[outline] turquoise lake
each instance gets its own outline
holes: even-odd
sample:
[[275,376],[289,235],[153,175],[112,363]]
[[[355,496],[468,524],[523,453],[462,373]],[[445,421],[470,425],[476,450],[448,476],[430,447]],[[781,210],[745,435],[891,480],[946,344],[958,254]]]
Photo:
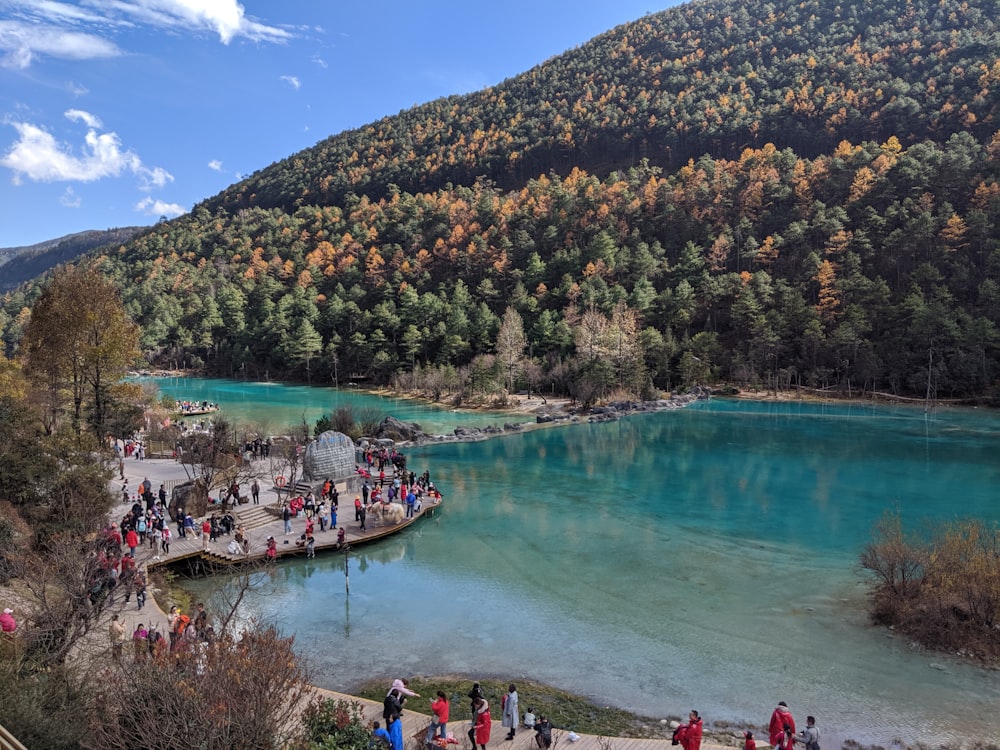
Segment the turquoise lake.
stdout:
[[[902,408],[713,400],[676,411],[639,415],[611,423],[566,425],[478,442],[407,449],[414,471],[428,469],[446,496],[443,511],[394,538],[350,555],[350,596],[345,594],[343,556],[280,563],[261,576],[243,614],[262,617],[291,633],[324,688],[348,690],[367,678],[452,673],[538,680],[655,717],[682,716],[695,707],[709,720],[764,724],[777,700],[786,700],[797,718],[814,713],[830,748],[846,738],[888,746],[895,740],[936,744],[1000,737],[1000,674],[917,649],[868,624],[856,560],[875,522],[888,509],[897,508],[913,529],[965,516],[1000,522],[1000,416],[993,412]],[[450,418],[477,425],[506,421],[494,415],[439,412],[406,400],[385,405],[395,417],[447,427]],[[286,386],[241,385],[242,402],[252,414],[285,399]],[[199,396],[163,389],[175,397],[219,400],[230,414],[235,396]],[[195,584],[206,597],[221,582],[204,580]],[[305,409],[306,400],[288,405],[291,422]],[[291,400],[313,392],[287,388]]]
[[436,409],[414,399],[390,398],[359,391],[320,387],[286,385],[272,382],[249,382],[234,380],[187,377],[156,378],[139,376],[135,381],[153,383],[165,394],[175,399],[219,404],[225,417],[235,423],[258,426],[265,433],[280,434],[290,426],[300,424],[304,418],[311,429],[318,418],[344,406],[352,406],[357,414],[362,410],[371,409],[407,422],[418,421],[427,434],[451,433],[456,426],[482,426],[510,421],[533,422],[533,418],[525,416],[518,418],[509,414],[501,416],[440,408]]

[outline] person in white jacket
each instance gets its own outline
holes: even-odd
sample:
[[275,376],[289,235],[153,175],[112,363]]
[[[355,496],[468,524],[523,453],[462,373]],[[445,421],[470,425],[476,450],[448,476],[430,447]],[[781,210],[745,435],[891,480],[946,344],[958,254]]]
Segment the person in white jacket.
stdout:
[[509,740],[513,740],[520,720],[518,706],[518,696],[515,684],[511,683],[505,697],[503,705],[502,726],[509,729],[508,733],[505,739]]

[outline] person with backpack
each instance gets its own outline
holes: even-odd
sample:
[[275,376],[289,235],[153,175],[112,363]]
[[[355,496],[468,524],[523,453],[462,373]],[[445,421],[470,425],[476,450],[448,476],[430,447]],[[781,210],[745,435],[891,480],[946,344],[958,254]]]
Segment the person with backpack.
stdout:
[[799,732],[799,736],[795,737],[794,742],[803,744],[806,750],[820,750],[819,740],[820,734],[818,729],[815,725],[815,717],[811,716],[807,716],[806,723],[806,727]]
[[184,614],[178,610],[176,617],[173,621],[170,637],[170,650],[173,651],[179,648],[182,639],[191,619],[188,615]]

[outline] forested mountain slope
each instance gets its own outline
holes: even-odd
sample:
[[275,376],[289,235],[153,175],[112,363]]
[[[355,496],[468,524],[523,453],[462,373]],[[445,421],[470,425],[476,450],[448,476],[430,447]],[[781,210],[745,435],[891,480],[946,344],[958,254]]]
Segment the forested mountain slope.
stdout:
[[[224,374],[309,376],[315,381],[361,374],[383,380],[416,366],[437,383],[553,384],[589,401],[617,389],[636,392],[719,378],[951,396],[996,396],[1000,369],[1000,36],[994,1],[751,3],[715,1],[690,4],[642,18],[483,93],[439,100],[320,143],[227,189],[178,220],[163,224],[95,262],[121,284],[129,313],[144,326],[144,347],[159,360],[194,363]],[[0,322],[9,349],[18,339],[32,292],[23,289],[6,297]]]
[[770,2],[719,0],[687,4],[622,26],[502,84],[470,96],[441,99],[326,140],[235,185],[204,205],[211,211],[221,206],[231,210],[253,205],[291,209],[300,204],[338,204],[349,190],[381,198],[391,183],[408,192],[435,190],[449,183],[468,184],[482,175],[504,188],[520,188],[526,180],[554,169],[564,175],[574,166],[599,175],[645,158],[670,170],[704,154],[737,159],[742,150],[774,143],[807,158],[830,152],[841,140],[881,142],[894,135],[906,146],[927,137],[943,140],[952,132],[967,131],[982,141],[996,131],[1000,69],[995,68],[998,10],[994,1],[881,0],[837,3],[824,0]]

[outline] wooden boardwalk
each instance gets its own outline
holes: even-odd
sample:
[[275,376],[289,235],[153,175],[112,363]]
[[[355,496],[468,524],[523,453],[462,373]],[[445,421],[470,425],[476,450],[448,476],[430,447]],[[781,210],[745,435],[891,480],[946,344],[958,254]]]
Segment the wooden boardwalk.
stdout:
[[[169,553],[151,549],[148,541],[136,549],[136,561],[139,567],[152,568],[186,562],[192,569],[207,572],[219,568],[266,560],[266,541],[270,535],[277,541],[277,557],[294,556],[306,557],[306,549],[295,545],[307,528],[304,514],[292,519],[292,533],[286,534],[281,516],[269,514],[266,509],[278,510],[280,505],[276,488],[261,488],[261,502],[233,506],[231,510],[238,525],[242,524],[249,542],[248,554],[230,554],[227,548],[234,535],[223,535],[206,546],[200,536],[189,534],[183,538],[179,537],[175,521],[170,524],[171,536]],[[338,514],[338,526],[345,529],[345,544],[352,549],[401,532],[424,517],[433,515],[442,505],[441,499],[423,498],[421,508],[412,518],[405,518],[398,523],[384,523],[377,521],[369,514],[364,531],[355,520],[354,495],[348,496],[345,485],[339,484],[341,501]],[[126,460],[124,471],[131,487],[136,487],[149,476],[155,494],[160,485],[178,481],[177,473],[184,470],[174,459],[147,459],[143,461]],[[313,536],[317,555],[341,551],[335,530],[320,531],[319,521],[315,519]],[[115,511],[118,519],[129,509],[130,504],[121,504]],[[116,479],[111,482],[112,491],[117,494],[122,482]],[[195,526],[200,529],[201,518],[195,518]],[[213,508],[208,513],[219,512]]]

